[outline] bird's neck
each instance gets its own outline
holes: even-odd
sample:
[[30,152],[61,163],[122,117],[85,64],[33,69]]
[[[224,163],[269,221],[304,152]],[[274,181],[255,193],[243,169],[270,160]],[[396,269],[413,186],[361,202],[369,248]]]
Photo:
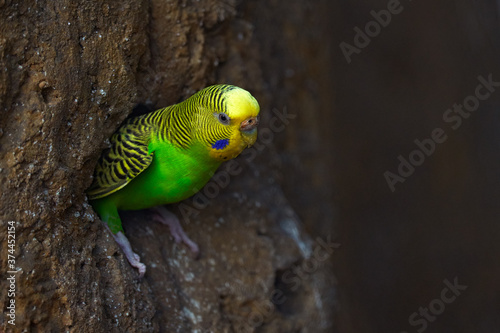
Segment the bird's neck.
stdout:
[[246,146],[238,136],[238,132],[233,132],[227,139],[227,146],[223,147],[216,147],[207,142],[195,132],[195,128],[200,119],[196,119],[196,111],[193,106],[185,101],[181,103],[159,110],[157,115],[152,118],[158,129],[158,138],[159,140],[168,142],[177,148],[196,155],[201,160],[205,163],[210,163],[219,164],[234,158],[239,155]]
[[193,110],[184,110],[180,103],[157,111],[158,113],[157,117],[154,118],[159,131],[159,139],[168,141],[178,148],[186,149],[191,145],[193,133],[192,130],[192,126],[194,115]]

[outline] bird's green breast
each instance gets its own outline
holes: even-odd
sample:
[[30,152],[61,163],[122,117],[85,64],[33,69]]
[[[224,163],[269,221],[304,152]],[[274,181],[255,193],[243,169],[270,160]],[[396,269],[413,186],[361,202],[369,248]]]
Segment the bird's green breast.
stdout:
[[159,205],[178,202],[192,196],[208,182],[220,164],[220,161],[215,161],[208,156],[206,147],[194,144],[189,149],[181,149],[167,142],[164,142],[159,144],[155,144],[153,151],[154,156],[151,165],[123,188],[116,192],[100,200],[111,200],[119,210],[132,210],[143,209]]

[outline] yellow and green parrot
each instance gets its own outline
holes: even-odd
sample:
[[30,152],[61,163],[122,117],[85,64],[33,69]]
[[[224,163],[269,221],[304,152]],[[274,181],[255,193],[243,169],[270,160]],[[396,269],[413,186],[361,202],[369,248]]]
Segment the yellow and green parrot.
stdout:
[[256,140],[259,110],[259,105],[255,98],[247,91],[238,87],[226,84],[209,86],[182,102],[126,121],[111,138],[111,147],[105,150],[99,160],[94,173],[94,180],[87,193],[91,204],[100,217],[107,225],[132,266],[137,268],[142,278],[146,270],[146,266],[140,262],[140,257],[132,251],[130,244],[124,233],[118,210],[135,210],[153,207],[155,212],[154,219],[168,225],[171,233],[177,243],[184,242],[193,252],[198,253],[198,246],[185,233],[176,216],[161,205],[182,201],[193,195],[206,184],[222,162],[236,157],[246,148],[254,144]]

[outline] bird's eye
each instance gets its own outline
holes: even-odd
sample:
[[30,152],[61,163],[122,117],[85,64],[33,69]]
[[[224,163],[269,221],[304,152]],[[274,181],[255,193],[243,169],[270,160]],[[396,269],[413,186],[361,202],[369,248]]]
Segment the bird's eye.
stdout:
[[224,113],[219,113],[218,115],[218,119],[221,123],[225,125],[229,124],[229,117]]

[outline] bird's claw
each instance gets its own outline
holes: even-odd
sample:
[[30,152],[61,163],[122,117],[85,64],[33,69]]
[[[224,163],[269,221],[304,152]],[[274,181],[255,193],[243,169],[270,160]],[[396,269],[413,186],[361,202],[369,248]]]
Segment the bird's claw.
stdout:
[[154,212],[153,219],[159,222],[168,226],[171,234],[174,239],[175,243],[182,243],[186,244],[193,253],[197,257],[199,253],[199,248],[197,244],[189,238],[183,229],[178,219],[174,214],[170,212],[165,208],[161,206],[153,207]]
[[[130,264],[134,267],[138,269],[139,277],[139,279],[142,279],[145,274],[146,270],[146,265],[138,261],[135,263],[130,262],[130,260],[129,259]],[[136,255],[138,259],[140,257]]]
[[139,278],[143,277],[146,271],[146,265],[140,262],[140,256],[134,252],[132,250],[130,243],[122,231],[112,235],[124,253],[131,266],[137,268],[139,273]]

